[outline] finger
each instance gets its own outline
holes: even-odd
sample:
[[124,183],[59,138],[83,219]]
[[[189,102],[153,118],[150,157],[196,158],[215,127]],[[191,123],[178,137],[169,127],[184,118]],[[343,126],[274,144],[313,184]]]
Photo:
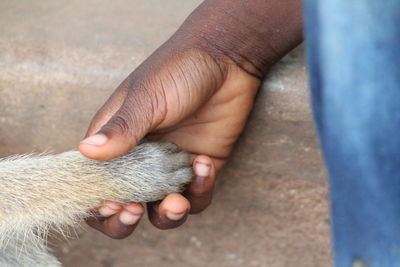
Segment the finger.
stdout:
[[139,88],[134,90],[130,90],[121,106],[115,113],[101,128],[96,134],[89,137],[81,142],[79,148],[82,153],[86,156],[93,159],[104,161],[120,156],[126,153],[130,150],[158,123],[162,122],[162,115],[165,110],[159,96],[151,90],[146,90]]
[[86,133],[85,137],[91,136],[100,130],[103,125],[107,123],[114,114],[119,110],[123,103],[128,93],[128,91],[125,85],[125,80],[96,113],[93,118]]
[[148,213],[149,219],[154,226],[160,229],[170,229],[175,228],[181,225],[186,221],[190,208],[190,204],[188,200],[180,194],[175,193],[169,195],[162,201],[148,203]]
[[129,203],[124,205],[123,209],[117,213],[107,218],[90,218],[87,222],[90,226],[96,229],[110,237],[116,239],[120,239],[125,238],[131,234],[137,226],[141,217],[144,212],[144,208],[142,204],[138,203]]
[[116,214],[120,212],[123,208],[122,204],[112,201],[105,201],[103,204],[92,211],[92,216],[86,219],[86,221],[91,227],[101,231],[104,228],[103,223],[107,218]]
[[[93,118],[86,133],[85,138],[93,135],[101,129],[103,125],[107,123],[115,113],[119,110],[123,103],[126,97],[127,93],[127,88],[126,90],[123,82],[120,86],[110,97],[106,102],[97,112]],[[93,146],[82,141],[79,146],[79,149],[82,154],[87,157],[92,158],[93,150]],[[99,141],[96,142],[99,143]]]
[[193,162],[193,168],[195,177],[188,187],[184,194],[184,195],[189,201],[191,206],[190,213],[194,214],[198,213],[202,211],[210,205],[211,201],[216,178],[216,174],[215,167],[212,160],[208,156],[200,155],[201,156],[196,156]]
[[119,212],[123,209],[123,205],[117,202],[111,201],[105,201],[101,206],[97,208],[97,210],[100,216],[107,217],[111,216]]

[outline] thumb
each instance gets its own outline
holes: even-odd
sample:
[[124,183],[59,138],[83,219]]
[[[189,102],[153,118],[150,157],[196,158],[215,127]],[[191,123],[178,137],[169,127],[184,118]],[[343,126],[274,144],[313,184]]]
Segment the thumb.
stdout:
[[[94,118],[88,131],[90,135],[80,143],[79,148],[80,152],[85,156],[96,160],[105,161],[121,156],[131,150],[145,135],[156,127],[165,118],[164,105],[165,101],[158,95],[150,90],[146,90],[138,88],[130,91],[126,93],[124,99],[117,101],[110,98]],[[106,112],[113,109],[114,113]]]

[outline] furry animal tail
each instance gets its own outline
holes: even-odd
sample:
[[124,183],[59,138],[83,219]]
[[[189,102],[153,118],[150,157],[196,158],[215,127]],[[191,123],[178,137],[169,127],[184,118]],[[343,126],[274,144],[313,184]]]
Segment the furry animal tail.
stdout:
[[30,155],[10,157],[0,160],[0,266],[60,266],[59,262],[47,252],[45,245],[46,236],[49,229],[55,229],[61,231],[67,226],[74,226],[78,222],[91,215],[88,210],[99,205],[103,200],[146,202],[158,200],[173,192],[181,192],[186,184],[190,182],[192,175],[189,155],[181,150],[176,145],[169,143],[143,143],[124,156],[107,162],[100,162],[85,158],[78,151],[71,151],[56,155]]

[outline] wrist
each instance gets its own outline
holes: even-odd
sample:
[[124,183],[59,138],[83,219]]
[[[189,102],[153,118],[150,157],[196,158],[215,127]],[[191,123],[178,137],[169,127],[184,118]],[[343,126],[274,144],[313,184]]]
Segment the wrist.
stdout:
[[191,14],[176,33],[181,46],[200,49],[204,51],[215,59],[217,63],[233,63],[252,75],[261,78],[273,64],[299,44],[302,40],[302,27],[301,4],[300,0],[206,0]]

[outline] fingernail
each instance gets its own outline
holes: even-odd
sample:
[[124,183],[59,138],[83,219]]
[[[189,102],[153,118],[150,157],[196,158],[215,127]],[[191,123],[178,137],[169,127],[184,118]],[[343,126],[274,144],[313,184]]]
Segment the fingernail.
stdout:
[[105,201],[104,205],[105,205],[111,209],[118,210],[120,210],[122,208],[121,204],[115,202],[109,201]]
[[205,164],[200,162],[196,162],[194,167],[194,171],[197,176],[204,177],[208,177],[210,175],[210,171],[211,167],[209,164]]
[[139,215],[133,214],[129,212],[125,211],[122,211],[119,218],[121,222],[122,223],[126,225],[132,225],[136,223],[137,223],[141,216]]
[[112,215],[117,213],[119,211],[115,209],[113,209],[111,208],[106,205],[103,206],[98,209],[98,211],[101,216],[108,217]]
[[107,142],[108,138],[103,134],[98,134],[91,136],[87,138],[82,141],[80,142],[82,143],[97,146],[101,146],[105,144]]
[[124,204],[124,209],[134,214],[141,213],[143,213],[142,208],[143,210],[143,208],[137,205],[127,204],[125,206]]
[[185,212],[183,213],[174,213],[167,211],[166,214],[167,218],[174,221],[177,221],[181,219],[185,216],[186,213]]

